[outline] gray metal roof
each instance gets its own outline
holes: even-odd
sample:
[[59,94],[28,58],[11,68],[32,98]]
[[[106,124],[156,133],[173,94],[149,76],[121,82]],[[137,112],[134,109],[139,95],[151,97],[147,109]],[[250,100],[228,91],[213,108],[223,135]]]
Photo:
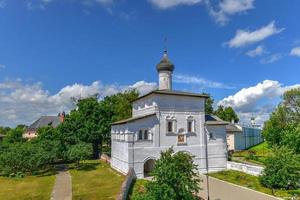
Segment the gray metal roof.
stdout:
[[145,116],[134,117],[126,119],[112,123],[112,125],[126,124],[127,123],[142,119],[152,116],[156,115],[156,113],[151,113],[153,114],[143,115]]
[[160,62],[160,63],[157,64],[157,71],[169,71],[173,72],[175,68],[175,67],[171,62],[168,57],[167,52],[168,51],[165,51],[162,59]]
[[242,128],[235,124],[229,123],[230,124],[226,125],[226,132],[231,133],[242,133],[243,132]]
[[133,101],[133,102],[143,98],[152,94],[161,94],[170,95],[185,96],[196,97],[205,98],[209,98],[209,96],[207,95],[200,94],[188,92],[172,90],[155,90],[153,91],[152,91],[146,94],[139,97]]
[[42,127],[51,126],[55,128],[56,127],[61,123],[61,120],[59,116],[43,116],[41,117],[29,126],[27,130],[37,130],[37,129]]
[[225,121],[224,121],[218,117],[214,115],[207,115],[209,114],[205,115],[205,123],[208,125],[226,125],[229,123]]

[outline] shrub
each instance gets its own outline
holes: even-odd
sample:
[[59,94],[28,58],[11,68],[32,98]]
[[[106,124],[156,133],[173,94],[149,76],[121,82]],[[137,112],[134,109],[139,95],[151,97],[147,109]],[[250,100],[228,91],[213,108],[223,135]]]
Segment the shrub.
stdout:
[[33,144],[29,142],[25,142],[27,143],[18,143],[10,145],[6,150],[1,153],[0,158],[0,168],[2,171],[3,175],[9,175],[21,173],[29,173],[31,174],[45,168],[49,162],[49,160],[52,156],[40,146],[37,144]]
[[75,145],[71,145],[68,150],[67,152],[67,156],[69,160],[74,161],[77,163],[77,166],[81,160],[83,160],[91,158],[92,152],[92,146],[89,144],[82,142]]
[[197,173],[197,166],[193,162],[193,157],[186,153],[180,152],[174,153],[172,148],[161,153],[161,158],[156,162],[155,167],[152,173],[153,177],[153,181],[149,182],[146,186],[146,192],[138,197],[137,199],[145,199],[154,200],[158,199],[163,200],[176,200],[180,199],[185,200],[189,200],[196,199],[195,195],[200,190],[199,185],[200,181],[201,181]]
[[286,189],[297,188],[299,183],[300,177],[300,172],[299,157],[291,150],[285,147],[281,147],[279,148],[274,148],[273,153],[266,160],[265,164],[265,168],[261,177],[260,178],[261,183],[265,186],[272,189],[272,191],[275,189]]
[[248,153],[245,158],[247,159],[245,160],[258,160],[258,158],[256,154],[256,151],[252,150],[249,150]]

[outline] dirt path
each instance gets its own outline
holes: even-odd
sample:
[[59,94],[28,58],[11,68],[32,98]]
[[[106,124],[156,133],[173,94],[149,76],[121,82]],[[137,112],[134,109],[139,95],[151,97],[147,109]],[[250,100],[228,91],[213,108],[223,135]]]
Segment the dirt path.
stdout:
[[58,173],[56,176],[56,180],[52,193],[51,200],[72,200],[72,181],[71,176],[65,165],[60,165],[58,166],[57,167]]

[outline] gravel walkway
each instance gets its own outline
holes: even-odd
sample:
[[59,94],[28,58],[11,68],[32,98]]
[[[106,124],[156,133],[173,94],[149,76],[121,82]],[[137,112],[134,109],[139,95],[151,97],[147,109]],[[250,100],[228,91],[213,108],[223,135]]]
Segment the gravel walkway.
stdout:
[[52,193],[51,200],[72,200],[72,181],[71,176],[65,165],[58,165],[57,168],[58,173],[56,176],[56,180]]

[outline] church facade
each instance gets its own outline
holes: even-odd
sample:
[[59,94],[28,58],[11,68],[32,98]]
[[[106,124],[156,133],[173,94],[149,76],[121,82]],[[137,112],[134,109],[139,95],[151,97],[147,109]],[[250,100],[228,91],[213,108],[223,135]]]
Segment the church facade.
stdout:
[[137,178],[145,178],[151,171],[155,164],[155,160],[159,159],[160,153],[168,148],[173,147],[175,152],[182,151],[186,152],[194,156],[194,161],[197,165],[200,173],[204,173],[208,171],[217,171],[226,169],[227,161],[226,126],[227,123],[214,116],[205,115],[205,105],[206,95],[177,91],[172,90],[172,75],[174,70],[174,66],[170,61],[165,51],[162,61],[157,65],[157,69],[159,78],[159,89],[140,97],[133,102],[132,118],[116,122],[112,124],[111,135],[112,148],[111,157],[111,166],[115,169],[125,174],[133,167]]

